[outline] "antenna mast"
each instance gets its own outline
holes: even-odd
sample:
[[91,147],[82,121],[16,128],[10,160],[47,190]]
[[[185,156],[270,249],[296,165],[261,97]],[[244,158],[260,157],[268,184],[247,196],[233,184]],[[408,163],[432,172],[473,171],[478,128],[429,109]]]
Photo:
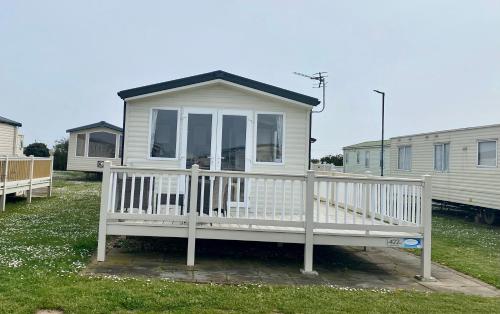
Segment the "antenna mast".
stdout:
[[293,72],[294,74],[311,79],[312,80],[316,81],[313,86],[313,88],[322,88],[322,95],[323,97],[322,106],[321,110],[317,111],[311,111],[314,113],[320,113],[324,111],[325,107],[325,95],[327,72],[318,72],[314,74],[310,75],[305,74],[298,72]]

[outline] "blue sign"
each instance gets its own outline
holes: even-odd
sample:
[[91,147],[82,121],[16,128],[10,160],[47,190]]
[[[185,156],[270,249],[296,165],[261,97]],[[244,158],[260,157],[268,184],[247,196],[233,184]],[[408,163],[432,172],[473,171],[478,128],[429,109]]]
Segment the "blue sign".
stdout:
[[422,248],[422,243],[421,239],[415,238],[408,238],[404,239],[401,245],[402,248]]

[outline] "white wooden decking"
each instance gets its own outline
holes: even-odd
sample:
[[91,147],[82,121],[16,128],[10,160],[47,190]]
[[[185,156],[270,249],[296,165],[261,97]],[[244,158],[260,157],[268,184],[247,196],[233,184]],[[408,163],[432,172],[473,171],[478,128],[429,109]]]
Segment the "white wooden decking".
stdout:
[[[98,260],[103,261],[105,257],[105,235],[118,235],[179,237],[188,239],[188,252],[187,265],[194,266],[195,239],[211,239],[295,243],[305,244],[304,273],[314,273],[312,255],[314,245],[346,245],[353,246],[404,247],[411,243],[418,248],[423,248],[422,267],[422,278],[430,278],[430,237],[431,217],[430,177],[419,180],[367,177],[336,177],[315,175],[313,171],[303,176],[217,172],[201,171],[195,166],[190,170],[168,170],[122,167],[112,167],[107,163],[104,169],[99,236]],[[171,185],[171,176],[186,186]],[[222,191],[216,188],[217,179],[221,180]],[[205,186],[204,180],[209,177],[214,180]],[[204,203],[203,197],[211,200]],[[168,181],[168,189],[163,185]]]
[[53,162],[52,157],[48,158],[36,158],[32,156],[30,157],[0,157],[0,210],[5,210],[6,195],[14,193],[27,192],[28,196],[28,201],[31,202],[32,194],[33,190],[41,188],[49,188],[47,193],[50,197],[52,184],[52,168]]

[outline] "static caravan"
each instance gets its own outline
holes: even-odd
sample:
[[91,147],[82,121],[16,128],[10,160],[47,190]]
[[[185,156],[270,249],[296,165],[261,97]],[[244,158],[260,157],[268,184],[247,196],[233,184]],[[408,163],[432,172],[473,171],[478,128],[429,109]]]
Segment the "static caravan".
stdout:
[[[381,141],[368,141],[344,147],[343,149],[344,159],[344,172],[349,173],[365,174],[369,173],[373,175],[381,175]],[[389,174],[390,156],[390,141],[387,139],[384,143],[384,172],[387,176]]]
[[455,204],[464,204],[478,208],[484,221],[492,224],[500,208],[500,169],[498,165],[499,154],[498,149],[498,141],[500,137],[500,124],[441,131],[396,137],[391,139],[391,161],[390,172],[392,176],[405,177],[419,177],[425,174],[433,175],[433,199],[444,202]]
[[[315,98],[222,71],[207,73],[122,91],[117,94],[124,100],[124,139],[123,162],[121,166],[105,162],[102,188],[97,261],[105,261],[106,235],[125,235],[188,238],[187,265],[194,266],[196,239],[206,239],[298,243],[305,244],[303,273],[313,274],[313,245],[405,246],[424,248],[422,277],[430,278],[430,223],[430,183],[422,179],[384,179],[324,175],[309,169],[311,117],[313,109],[320,102]],[[391,202],[397,193],[383,194],[381,190],[389,184],[404,188],[411,196],[403,211],[402,203]],[[319,195],[322,190],[327,191],[325,196]]]
[[99,122],[66,130],[69,134],[67,169],[89,172],[102,172],[104,161],[109,161],[118,166],[121,162],[122,132],[122,128],[113,125],[104,121]]
[[5,118],[0,116],[0,156],[23,156],[23,135],[20,134],[19,129],[22,125],[21,123]]

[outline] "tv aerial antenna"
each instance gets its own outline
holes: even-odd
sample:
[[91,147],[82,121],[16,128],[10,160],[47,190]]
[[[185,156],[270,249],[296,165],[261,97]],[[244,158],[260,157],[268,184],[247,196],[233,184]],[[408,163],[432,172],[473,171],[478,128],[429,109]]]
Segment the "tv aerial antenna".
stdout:
[[313,88],[322,88],[322,95],[323,97],[322,106],[321,110],[317,111],[311,111],[314,113],[320,113],[324,111],[325,107],[325,96],[326,84],[327,84],[326,80],[327,76],[327,72],[318,72],[311,75],[304,74],[299,72],[292,72],[295,74],[304,77],[308,78],[315,81],[313,85]]

